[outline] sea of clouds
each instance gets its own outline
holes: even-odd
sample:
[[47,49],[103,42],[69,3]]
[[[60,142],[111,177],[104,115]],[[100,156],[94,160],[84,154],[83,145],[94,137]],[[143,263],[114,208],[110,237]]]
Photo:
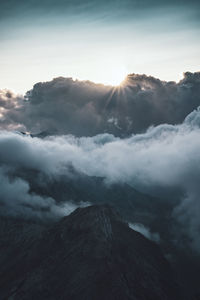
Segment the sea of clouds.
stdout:
[[[180,83],[164,83],[151,77],[131,75],[129,80],[134,80],[132,91],[132,98],[136,99],[140,92],[142,105],[153,106],[147,110],[143,107],[142,114],[147,115],[148,123],[134,130],[140,132],[129,134],[125,127],[120,127],[120,134],[109,126],[109,122],[101,120],[99,124],[105,123],[103,127],[99,126],[95,136],[90,129],[101,116],[97,108],[102,106],[102,103],[96,103],[103,97],[102,102],[106,101],[104,98],[110,87],[95,85],[89,82],[74,82],[74,87],[70,88],[66,82],[71,83],[71,79],[57,79],[55,90],[54,81],[35,85],[29,96],[30,100],[25,100],[7,91],[1,92],[1,104],[0,159],[0,198],[1,214],[31,217],[58,217],[68,214],[78,206],[72,199],[59,203],[52,197],[31,189],[32,176],[36,176],[41,183],[43,178],[50,182],[59,180],[62,176],[69,177],[83,174],[89,177],[103,178],[105,186],[116,184],[126,184],[145,194],[161,198],[163,202],[169,201],[173,208],[170,217],[176,220],[179,232],[183,231],[189,239],[193,248],[200,252],[200,220],[199,216],[200,206],[200,187],[199,183],[200,175],[200,110],[197,106],[193,111],[193,106],[198,103],[199,98],[187,100],[199,91],[200,81],[200,73],[188,73]],[[38,135],[23,134],[15,130],[21,127],[28,131],[34,128],[40,130],[49,130],[51,134],[47,134],[42,138]],[[174,106],[183,100],[183,106],[173,113],[172,104],[166,102],[166,89],[175,93],[169,96]],[[131,114],[131,108],[128,117],[122,110],[123,122],[129,120],[129,125],[139,122]],[[71,129],[82,127],[82,123],[75,124],[74,113],[83,123],[89,118],[88,125],[75,132]],[[114,112],[113,118],[117,118],[117,108],[115,104],[113,109],[106,108],[106,119]],[[162,117],[156,115],[167,106],[171,107]],[[80,96],[83,86],[88,92],[83,101]],[[67,94],[74,94],[74,100],[68,101]],[[158,119],[155,123],[150,121],[153,115]],[[79,135],[84,130],[88,131],[85,136]],[[137,119],[145,119],[137,113]],[[69,122],[68,118],[70,112],[72,116]],[[82,203],[80,198],[80,205],[88,205]],[[160,93],[160,100],[156,99]],[[147,102],[147,96],[151,95]],[[166,123],[170,118],[171,122]],[[92,97],[97,94],[97,98]],[[65,115],[66,125],[64,120]]]

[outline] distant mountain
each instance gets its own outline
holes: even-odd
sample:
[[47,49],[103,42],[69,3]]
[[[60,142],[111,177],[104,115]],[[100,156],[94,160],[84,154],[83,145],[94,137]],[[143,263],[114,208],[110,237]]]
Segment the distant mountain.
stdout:
[[110,206],[98,205],[85,208],[79,208],[70,215],[53,224],[39,224],[21,220],[1,219],[0,242],[0,299],[20,300],[31,299],[68,299],[72,300],[81,299],[95,300],[99,299],[110,300],[114,299],[155,300],[172,300],[185,299],[181,293],[180,289],[174,278],[173,272],[157,245],[147,239],[139,233],[132,230]]

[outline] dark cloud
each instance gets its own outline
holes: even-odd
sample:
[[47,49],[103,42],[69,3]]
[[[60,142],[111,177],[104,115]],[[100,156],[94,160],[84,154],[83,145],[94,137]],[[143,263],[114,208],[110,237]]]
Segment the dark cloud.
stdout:
[[33,132],[47,131],[59,133],[71,133],[77,135],[93,135],[106,128],[104,124],[103,124],[105,116],[101,116],[101,111],[106,104],[106,102],[112,91],[111,87],[106,87],[102,85],[98,85],[91,82],[75,81],[69,78],[57,78],[50,82],[36,84],[32,90],[27,95],[28,100],[25,109],[26,118],[25,122],[28,129]]
[[150,76],[133,74],[128,76],[126,86],[125,99],[127,99],[127,105],[133,125],[133,131],[138,132],[147,128],[152,125],[156,125],[164,123],[173,124],[182,122],[187,115],[193,110],[199,106],[200,102],[200,98],[199,94],[200,90],[200,73],[192,73],[188,72],[184,74],[184,79],[178,83],[172,82],[165,82]]
[[115,88],[108,86],[100,85],[87,81],[75,81],[70,78],[57,78],[49,82],[38,83],[34,85],[33,89],[26,94],[26,101],[6,91],[2,94],[0,103],[2,116],[1,123],[1,128],[21,128],[26,131],[30,131],[35,134],[45,131],[58,134],[71,134],[79,136],[90,136],[106,132],[119,136],[127,136],[133,133],[144,132],[148,127],[158,125],[163,123],[174,124],[181,123],[187,115],[200,105],[200,72],[194,73],[187,72],[179,83],[171,82],[165,82],[150,76],[133,74],[129,75],[121,87]]
[[17,129],[21,130],[25,130],[25,125],[20,123],[23,122],[23,109],[24,101],[23,96],[16,95],[10,91],[8,90],[0,90],[0,129],[6,129],[13,130]]

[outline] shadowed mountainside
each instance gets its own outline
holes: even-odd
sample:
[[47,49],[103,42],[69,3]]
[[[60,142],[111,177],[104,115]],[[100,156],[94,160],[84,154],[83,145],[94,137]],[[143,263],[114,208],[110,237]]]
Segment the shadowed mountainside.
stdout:
[[184,299],[177,284],[170,266],[162,254],[158,246],[130,228],[111,207],[105,205],[101,206],[92,206],[85,208],[79,208],[70,215],[53,224],[45,226],[17,220],[9,225],[5,218],[0,221],[5,223],[1,228],[1,254],[4,253],[4,257],[1,261],[0,276],[0,299],[7,299],[75,299],[123,299],[170,300]]

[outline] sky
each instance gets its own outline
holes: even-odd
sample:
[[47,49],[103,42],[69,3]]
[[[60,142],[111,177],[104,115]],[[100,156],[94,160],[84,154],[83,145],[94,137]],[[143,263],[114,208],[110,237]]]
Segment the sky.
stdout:
[[170,1],[144,0],[121,0],[92,1],[68,0],[46,0],[42,1],[36,0],[2,0],[0,4],[0,89],[10,89],[18,93],[24,93],[32,87],[37,81],[46,81],[59,76],[76,78],[83,80],[89,80],[99,83],[115,85],[119,84],[127,74],[134,73],[151,75],[160,79],[177,81],[181,79],[183,72],[189,71],[194,72],[199,70],[200,56],[200,2],[193,0],[189,1],[181,0]]

